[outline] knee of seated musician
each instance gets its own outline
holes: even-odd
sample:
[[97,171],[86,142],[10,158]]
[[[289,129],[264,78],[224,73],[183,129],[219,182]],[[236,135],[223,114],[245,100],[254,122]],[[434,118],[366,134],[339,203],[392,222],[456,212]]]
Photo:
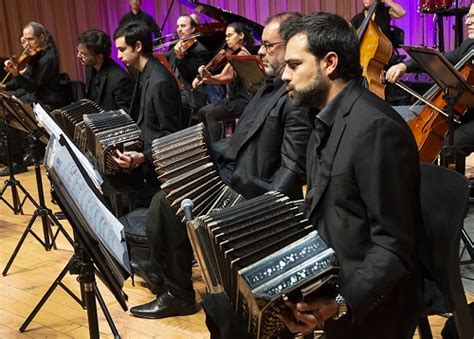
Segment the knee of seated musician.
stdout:
[[197,112],[197,117],[199,122],[207,123],[206,122],[206,118],[208,114],[215,106],[214,104],[207,104],[199,109]]

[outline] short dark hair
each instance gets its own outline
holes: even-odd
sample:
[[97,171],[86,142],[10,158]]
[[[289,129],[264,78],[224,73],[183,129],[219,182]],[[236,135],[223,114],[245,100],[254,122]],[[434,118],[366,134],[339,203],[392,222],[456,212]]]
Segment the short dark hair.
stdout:
[[126,44],[135,48],[136,41],[140,41],[142,45],[142,51],[143,55],[151,55],[153,51],[153,45],[152,32],[148,26],[141,22],[131,22],[124,25],[118,27],[114,33],[114,40],[115,40],[123,36]]
[[228,25],[228,27],[232,27],[235,31],[235,32],[239,34],[243,33],[244,35],[243,45],[247,50],[251,51],[253,48],[255,44],[255,39],[252,30],[246,25],[240,22],[233,22]]
[[329,13],[318,12],[310,15],[304,16],[296,20],[290,20],[283,23],[280,29],[283,40],[286,42],[295,35],[301,33],[307,36],[309,51],[318,58],[321,59],[329,52],[334,52],[338,55],[339,61],[337,68],[337,72],[339,77],[347,81],[354,79],[360,78],[361,74],[359,46],[358,39],[355,31],[346,20],[338,15]]
[[76,45],[82,44],[90,51],[97,55],[102,54],[106,58],[110,57],[111,53],[111,41],[109,36],[104,32],[100,30],[95,29],[91,29],[80,34],[76,39]]

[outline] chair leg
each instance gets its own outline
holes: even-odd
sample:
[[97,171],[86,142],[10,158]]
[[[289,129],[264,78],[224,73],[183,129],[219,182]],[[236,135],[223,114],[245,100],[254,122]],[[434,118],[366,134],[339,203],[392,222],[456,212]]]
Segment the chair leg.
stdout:
[[433,339],[432,334],[428,319],[427,315],[423,317],[421,317],[418,323],[418,325],[419,335],[421,339]]

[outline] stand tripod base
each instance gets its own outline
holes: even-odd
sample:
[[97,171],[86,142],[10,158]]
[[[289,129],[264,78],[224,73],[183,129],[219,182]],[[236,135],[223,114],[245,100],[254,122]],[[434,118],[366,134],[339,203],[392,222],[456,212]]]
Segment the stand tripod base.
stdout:
[[[0,191],[0,200],[4,202],[14,213],[16,215],[20,214],[24,214],[23,211],[23,206],[27,199],[31,200],[31,196],[29,194],[19,181],[14,178],[10,178],[5,180],[2,188]],[[9,187],[11,188],[12,198],[12,204],[3,197],[5,193]],[[20,198],[18,190],[19,189],[24,193],[24,197],[20,202]]]
[[[95,279],[95,269],[91,260],[87,261],[83,261],[75,255],[70,260],[38,303],[25,321],[18,330],[23,333],[46,302],[57,286],[62,287],[83,309],[87,310],[89,332],[90,338],[99,339],[100,337],[96,302],[96,298],[108,323],[115,338],[121,338],[97,286]],[[79,274],[80,287],[81,287],[82,300],[73,293],[68,287],[63,284],[62,280],[69,271],[72,274]]]

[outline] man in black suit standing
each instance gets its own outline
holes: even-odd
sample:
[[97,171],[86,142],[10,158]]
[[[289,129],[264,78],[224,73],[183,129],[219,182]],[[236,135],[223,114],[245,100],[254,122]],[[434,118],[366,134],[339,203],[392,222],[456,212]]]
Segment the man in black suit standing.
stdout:
[[131,170],[143,164],[144,176],[148,183],[146,187],[153,195],[160,187],[154,171],[151,149],[152,140],[180,130],[187,126],[188,119],[183,117],[181,98],[178,85],[173,75],[157,60],[152,57],[152,35],[150,29],[142,23],[132,22],[118,28],[113,35],[118,52],[118,56],[128,67],[132,67],[141,72],[135,87],[129,114],[136,122],[143,134],[145,143],[143,153],[134,151],[117,152],[116,162],[122,168]]
[[196,39],[194,43],[189,48],[185,49],[186,43],[189,43],[188,38],[196,32],[197,24],[189,15],[182,15],[177,20],[176,27],[179,40],[177,44],[170,50],[167,57],[170,64],[177,76],[182,82],[184,86],[181,93],[183,108],[190,117],[192,112],[197,110],[206,104],[207,97],[205,87],[199,87],[193,90],[192,87],[192,82],[197,75],[199,66],[207,63],[209,59],[209,53],[206,47]]
[[307,151],[307,174],[308,178],[307,215],[310,221],[336,253],[341,267],[338,288],[334,295],[306,302],[288,303],[293,313],[281,316],[291,331],[308,333],[323,324],[328,339],[341,338],[389,338],[398,339],[411,338],[418,320],[419,276],[418,262],[415,250],[415,238],[420,235],[419,208],[419,165],[417,148],[412,133],[402,118],[387,104],[360,85],[359,49],[356,33],[344,19],[334,14],[316,13],[290,23],[282,29],[283,38],[287,43],[285,57],[286,67],[282,77],[287,83],[289,94],[296,106],[309,108],[313,129]]
[[151,15],[141,10],[142,0],[129,0],[130,11],[122,16],[119,22],[119,26],[122,26],[132,22],[141,22],[149,28],[153,34],[153,38],[157,39],[161,37],[161,31],[159,27]]
[[110,58],[111,50],[111,41],[108,35],[100,30],[93,29],[84,32],[78,36],[76,40],[77,46],[77,56],[84,67],[85,65],[86,85],[86,97],[96,103],[102,108],[107,111],[112,110],[123,109],[128,112],[130,108],[131,99],[133,91],[133,83],[127,72],[117,64],[114,60]]
[[[221,177],[233,188],[247,198],[255,197],[271,190],[279,191],[293,198],[298,198],[302,196],[306,144],[309,137],[310,127],[305,113],[293,106],[287,95],[286,87],[280,76],[284,65],[284,47],[279,34],[279,26],[282,21],[298,15],[293,13],[284,13],[270,18],[265,26],[262,37],[262,46],[259,51],[267,72],[268,78],[245,109],[230,142],[220,141],[216,149],[217,163]],[[147,237],[150,243],[151,261],[133,264],[134,271],[149,283],[157,294],[157,298],[149,303],[134,307],[130,310],[133,315],[146,318],[161,318],[196,313],[195,295],[191,278],[193,253],[186,231],[185,225],[178,220],[164,193],[160,191],[153,198],[147,217]]]

